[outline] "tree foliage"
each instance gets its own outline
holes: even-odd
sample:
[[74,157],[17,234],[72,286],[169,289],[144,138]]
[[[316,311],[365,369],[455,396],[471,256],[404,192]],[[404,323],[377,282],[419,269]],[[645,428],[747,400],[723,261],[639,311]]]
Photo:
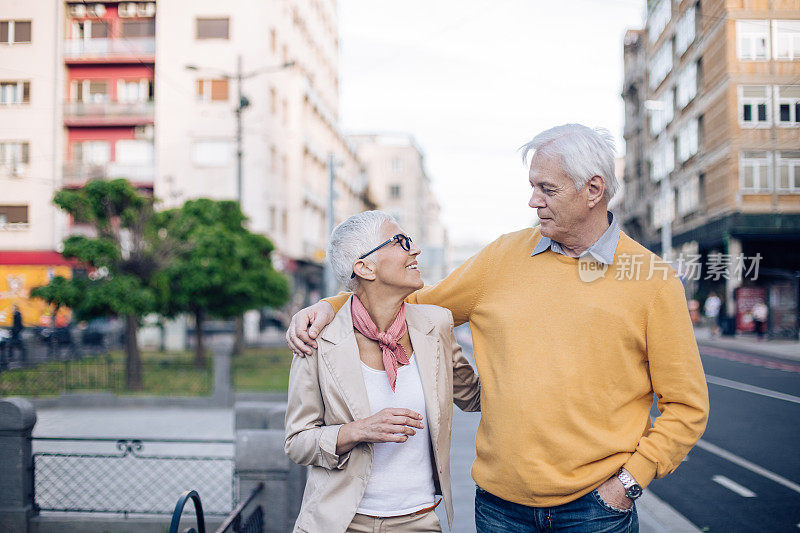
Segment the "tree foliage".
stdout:
[[32,294],[56,306],[66,305],[72,308],[77,318],[82,319],[110,316],[125,316],[126,335],[127,385],[133,391],[141,388],[141,360],[136,338],[137,329],[143,316],[156,310],[156,295],[151,282],[159,267],[159,250],[153,243],[153,199],[142,194],[123,179],[108,181],[91,181],[81,189],[64,189],[55,194],[54,203],[73,217],[75,221],[89,228],[89,235],[71,235],[64,242],[63,257],[76,259],[89,269],[89,276],[77,274],[70,280],[55,276],[48,285],[36,289]]
[[251,309],[280,306],[288,300],[289,288],[287,279],[272,267],[270,256],[275,247],[265,236],[251,232],[244,226],[245,218],[236,202],[200,199],[188,201],[180,208],[163,211],[156,214],[159,240],[172,243],[175,251],[166,266],[155,276],[160,312],[168,317],[185,312],[194,314],[197,336],[195,361],[199,367],[205,364],[203,345],[203,323],[207,317],[231,318]]

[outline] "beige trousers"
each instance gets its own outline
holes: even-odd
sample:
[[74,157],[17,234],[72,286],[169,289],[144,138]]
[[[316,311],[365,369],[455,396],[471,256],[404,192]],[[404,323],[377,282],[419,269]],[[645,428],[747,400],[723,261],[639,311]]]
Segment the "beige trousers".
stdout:
[[434,510],[426,513],[419,515],[385,518],[375,518],[360,514],[356,514],[348,529],[346,533],[441,533],[441,524]]

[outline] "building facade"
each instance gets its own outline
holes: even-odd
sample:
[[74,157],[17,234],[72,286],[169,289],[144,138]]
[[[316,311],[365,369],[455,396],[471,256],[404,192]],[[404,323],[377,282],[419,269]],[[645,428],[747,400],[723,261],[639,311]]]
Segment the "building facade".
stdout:
[[369,180],[370,195],[378,208],[392,215],[420,248],[422,252],[418,260],[423,278],[428,285],[444,278],[449,272],[449,244],[447,232],[441,221],[441,207],[431,187],[431,180],[425,169],[423,151],[411,135],[402,133],[390,134],[383,133],[353,135],[349,137],[365,167]]
[[[761,298],[770,306],[769,332],[777,336],[798,336],[798,276],[800,265],[800,97],[800,2],[793,0],[682,0],[649,1],[645,30],[627,32],[624,48],[625,68],[623,95],[626,105],[626,194],[620,213],[626,231],[646,245],[676,262],[685,279],[689,296],[705,297],[713,291],[726,299],[727,314],[741,331],[753,330],[750,307]],[[694,262],[701,264],[699,276],[695,274]]]
[[239,199],[253,231],[265,234],[276,244],[275,265],[292,278],[295,308],[322,297],[324,253],[329,232],[328,207],[332,174],[336,222],[371,206],[365,171],[352,145],[339,130],[339,44],[336,0],[273,2],[186,0],[125,2],[69,0],[38,2],[0,0],[0,249],[12,270],[26,261],[39,267],[56,257],[64,237],[75,229],[52,203],[53,194],[62,187],[80,187],[92,179],[126,178],[146,194],[154,194],[162,207],[173,207],[193,198]]

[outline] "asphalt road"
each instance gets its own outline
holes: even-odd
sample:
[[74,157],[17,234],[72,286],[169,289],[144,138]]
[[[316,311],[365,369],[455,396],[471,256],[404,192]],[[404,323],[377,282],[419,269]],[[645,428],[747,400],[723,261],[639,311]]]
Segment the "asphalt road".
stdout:
[[707,378],[711,404],[711,413],[706,433],[681,466],[672,474],[651,484],[649,489],[702,530],[713,532],[767,532],[800,531],[800,364],[763,356],[756,356],[733,350],[701,347],[701,354]]

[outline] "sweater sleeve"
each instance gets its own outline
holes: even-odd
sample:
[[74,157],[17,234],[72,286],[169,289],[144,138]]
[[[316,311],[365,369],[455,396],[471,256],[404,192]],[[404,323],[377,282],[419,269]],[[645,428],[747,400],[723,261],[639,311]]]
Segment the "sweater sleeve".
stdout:
[[[412,304],[421,304],[436,305],[451,310],[456,326],[469,321],[470,315],[485,292],[489,272],[496,253],[498,240],[486,246],[441,281],[431,286],[426,286],[407,297],[405,301]],[[349,293],[341,293],[335,296],[325,299],[333,308],[337,313],[347,300]]]
[[638,443],[636,451],[624,466],[643,488],[655,477],[660,478],[674,471],[704,432],[709,415],[709,402],[706,382],[681,282],[673,276],[660,289],[651,303],[646,323],[646,346],[649,369],[653,390],[657,397],[660,415]]

